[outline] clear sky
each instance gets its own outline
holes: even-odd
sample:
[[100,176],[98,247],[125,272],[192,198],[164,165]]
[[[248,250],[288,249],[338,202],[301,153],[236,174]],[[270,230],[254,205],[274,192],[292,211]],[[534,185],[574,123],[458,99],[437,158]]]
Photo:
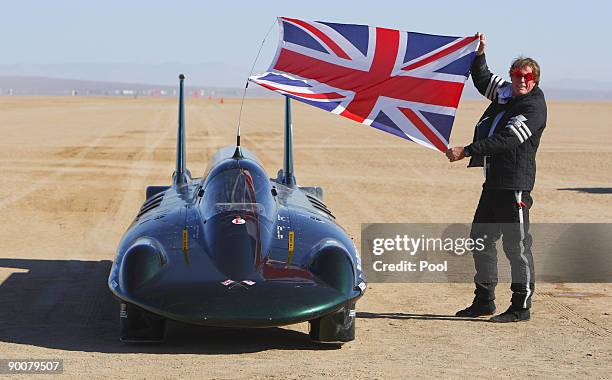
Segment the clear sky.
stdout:
[[[488,38],[487,56],[492,69],[504,73],[512,58],[519,55],[534,56],[542,65],[543,81],[579,80],[598,86],[598,82],[612,83],[612,50],[606,38],[612,37],[612,1],[520,1],[510,2],[476,1],[470,3],[458,1],[342,1],[338,0],[276,1],[164,1],[138,0],[70,1],[64,0],[44,1],[2,1],[0,16],[0,64],[99,63],[134,63],[155,64],[173,62],[189,64],[209,62],[219,62],[239,67],[250,67],[263,38],[277,15],[314,20],[375,25],[409,31],[462,36],[484,31]],[[277,36],[275,26],[260,58],[258,67],[265,68],[272,58]]]

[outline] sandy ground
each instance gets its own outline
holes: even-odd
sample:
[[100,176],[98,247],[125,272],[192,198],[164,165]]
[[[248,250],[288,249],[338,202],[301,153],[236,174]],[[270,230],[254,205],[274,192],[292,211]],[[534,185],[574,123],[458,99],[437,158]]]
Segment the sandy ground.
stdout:
[[[166,344],[150,346],[122,345],[118,340],[118,309],[105,283],[118,241],[143,201],[146,184],[168,184],[173,170],[176,127],[176,102],[172,99],[86,98],[0,98],[0,245],[0,358],[63,358],[66,377],[116,377],[291,378],[331,376],[349,378],[465,377],[610,377],[612,370],[612,285],[608,284],[538,284],[531,323],[502,325],[448,317],[471,301],[471,284],[373,284],[358,305],[357,340],[338,349],[326,349],[309,342],[306,323],[280,328],[252,330],[215,330],[170,325]],[[483,173],[478,169],[466,169],[464,163],[452,165],[439,153],[306,106],[294,104],[296,174],[299,184],[324,186],[327,204],[359,244],[360,224],[375,222],[470,222],[479,194]],[[531,217],[533,222],[612,222],[612,103],[549,103],[549,121],[538,156],[538,177]],[[194,174],[202,173],[211,154],[219,147],[233,144],[239,101],[189,100],[187,106],[188,166]],[[282,163],[282,103],[278,100],[248,100],[242,121],[243,145],[255,152],[273,177]],[[452,143],[466,144],[485,103],[472,101],[460,104]],[[506,286],[499,285],[499,308],[505,308],[510,295]]]

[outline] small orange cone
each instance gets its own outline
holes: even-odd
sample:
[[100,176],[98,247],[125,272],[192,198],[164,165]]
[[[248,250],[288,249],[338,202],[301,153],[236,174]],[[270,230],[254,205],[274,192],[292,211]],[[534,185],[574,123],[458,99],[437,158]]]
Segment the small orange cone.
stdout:
[[224,98],[221,98],[220,100],[220,104],[224,104]]

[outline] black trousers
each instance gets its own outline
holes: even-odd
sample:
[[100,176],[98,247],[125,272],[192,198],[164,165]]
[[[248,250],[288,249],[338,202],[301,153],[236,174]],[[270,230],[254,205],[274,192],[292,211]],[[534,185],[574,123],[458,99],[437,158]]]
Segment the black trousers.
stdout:
[[504,252],[511,265],[512,293],[511,305],[513,309],[527,309],[531,307],[531,300],[535,287],[535,281],[533,259],[531,250],[532,238],[529,232],[529,210],[533,203],[530,193],[526,191],[483,189],[474,217],[471,232],[472,239],[482,239],[483,244],[473,251],[473,256],[476,272],[474,279],[475,283],[475,303],[486,303],[495,300],[495,288],[498,282],[496,242],[501,238]]

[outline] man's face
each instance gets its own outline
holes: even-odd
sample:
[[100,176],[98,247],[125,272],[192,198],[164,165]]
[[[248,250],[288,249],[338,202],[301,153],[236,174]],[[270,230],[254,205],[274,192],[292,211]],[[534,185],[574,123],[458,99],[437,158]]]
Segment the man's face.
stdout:
[[531,66],[524,66],[526,67],[517,68],[511,71],[512,91],[512,95],[515,96],[523,95],[529,93],[535,86],[535,78]]

